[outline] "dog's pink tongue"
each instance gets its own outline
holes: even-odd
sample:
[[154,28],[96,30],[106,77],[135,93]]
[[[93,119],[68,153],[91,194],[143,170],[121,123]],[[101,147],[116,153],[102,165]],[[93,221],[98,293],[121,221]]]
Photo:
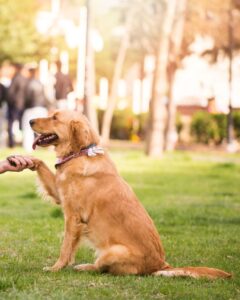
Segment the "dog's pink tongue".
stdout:
[[34,141],[33,145],[32,146],[33,150],[35,150],[37,145],[37,143],[41,137],[41,135],[39,135]]

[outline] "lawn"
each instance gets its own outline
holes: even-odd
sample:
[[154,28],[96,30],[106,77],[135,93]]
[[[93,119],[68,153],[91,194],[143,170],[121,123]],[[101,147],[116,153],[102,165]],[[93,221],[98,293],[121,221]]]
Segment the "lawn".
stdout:
[[[61,241],[63,234],[63,222],[61,211],[55,206],[42,200],[35,192],[35,173],[27,170],[22,173],[6,173],[1,175],[0,186],[0,299],[90,299],[147,299],[240,299],[240,156],[191,153],[180,153],[168,154],[161,160],[155,160],[147,158],[139,151],[133,150],[113,150],[112,156],[118,167],[121,174],[131,185],[153,219],[161,236],[169,263],[174,266],[207,266],[220,268],[233,273],[233,278],[229,280],[220,280],[212,281],[204,279],[199,280],[178,278],[166,278],[147,276],[128,276],[124,277],[93,273],[78,273],[69,268],[56,273],[46,273],[41,270],[44,266],[53,264],[58,256]],[[89,249],[84,248],[78,251],[76,262],[92,262],[93,254]],[[43,158],[49,165],[54,166],[54,152],[47,151],[37,151],[34,155]],[[10,153],[6,150],[1,152],[1,159]]]

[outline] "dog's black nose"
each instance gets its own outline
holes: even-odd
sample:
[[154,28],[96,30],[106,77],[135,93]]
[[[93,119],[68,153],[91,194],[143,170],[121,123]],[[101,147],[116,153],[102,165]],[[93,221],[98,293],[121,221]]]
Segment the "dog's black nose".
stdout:
[[33,126],[35,121],[33,120],[35,119],[33,119],[29,121],[30,126]]

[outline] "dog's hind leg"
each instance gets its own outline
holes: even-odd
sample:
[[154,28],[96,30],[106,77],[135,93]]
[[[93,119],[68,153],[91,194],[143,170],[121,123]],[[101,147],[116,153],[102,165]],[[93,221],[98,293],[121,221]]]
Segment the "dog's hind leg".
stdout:
[[94,264],[82,264],[74,266],[74,269],[78,271],[96,271],[98,270],[96,265]]
[[134,263],[134,256],[130,254],[130,252],[127,247],[126,247],[122,245],[116,245],[112,246],[103,252],[96,261],[95,264],[81,264],[74,267],[75,270],[80,271],[91,271],[108,272],[115,275],[136,274],[140,273],[138,271],[137,264]]

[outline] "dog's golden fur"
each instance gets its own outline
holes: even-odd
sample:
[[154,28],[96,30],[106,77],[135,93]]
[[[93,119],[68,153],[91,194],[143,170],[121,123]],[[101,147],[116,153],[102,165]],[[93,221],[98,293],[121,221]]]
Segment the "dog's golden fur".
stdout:
[[[79,243],[86,242],[95,249],[97,258],[94,264],[83,264],[75,266],[75,270],[95,270],[117,274],[148,274],[168,276],[185,276],[198,277],[205,276],[210,278],[227,277],[231,275],[221,270],[206,268],[172,268],[166,263],[164,251],[160,238],[152,220],[127,183],[121,178],[107,153],[94,157],[82,156],[71,160],[61,165],[54,175],[42,161],[35,159],[35,168],[44,188],[57,204],[60,204],[64,213],[65,225],[64,239],[62,245],[60,255],[57,261],[52,267],[48,267],[47,270],[56,271],[74,262],[74,257]],[[92,143],[99,144],[99,138],[83,115],[78,112],[68,111],[57,111],[47,118],[36,119],[32,123],[33,130],[41,134],[56,133],[59,139],[54,142],[57,157],[63,157],[76,152]]]

